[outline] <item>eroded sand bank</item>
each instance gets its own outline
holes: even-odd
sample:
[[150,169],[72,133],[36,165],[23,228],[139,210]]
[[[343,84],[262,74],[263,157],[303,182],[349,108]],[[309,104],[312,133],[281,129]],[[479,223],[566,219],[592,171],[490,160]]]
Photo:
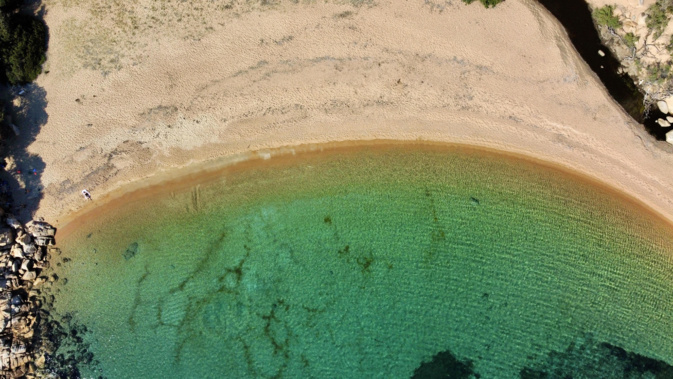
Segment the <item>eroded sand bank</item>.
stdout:
[[142,178],[168,176],[173,169],[245,152],[300,144],[373,139],[445,141],[489,147],[536,157],[586,173],[641,200],[668,218],[673,220],[673,174],[673,146],[655,141],[620,109],[575,52],[561,26],[533,0],[509,0],[488,11],[478,4],[467,6],[460,1],[399,1],[310,3],[273,2],[269,5],[230,5],[200,1],[133,2],[61,0],[47,2],[46,21],[50,29],[50,50],[45,74],[36,81],[46,93],[48,119],[28,151],[43,158],[45,166],[41,179],[45,189],[37,214],[58,225],[64,216],[86,205],[79,191],[87,187],[97,199]]

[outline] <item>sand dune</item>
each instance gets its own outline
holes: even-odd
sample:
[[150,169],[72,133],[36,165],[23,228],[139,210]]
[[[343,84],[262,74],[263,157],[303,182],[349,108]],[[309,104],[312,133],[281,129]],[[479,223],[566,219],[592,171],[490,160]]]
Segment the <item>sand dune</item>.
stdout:
[[673,221],[673,174],[673,146],[653,140],[619,108],[575,52],[561,26],[533,0],[509,0],[488,11],[478,4],[466,5],[459,1],[423,1],[263,2],[256,5],[167,0],[161,2],[101,0],[90,1],[64,0],[47,2],[46,21],[50,29],[50,47],[46,73],[36,81],[46,92],[48,121],[28,150],[42,158],[46,165],[42,178],[45,190],[37,215],[61,225],[66,216],[86,205],[79,192],[87,187],[97,200],[130,188],[126,184],[169,175],[175,169],[245,152],[299,144],[371,139],[430,140],[472,144],[520,153],[555,162],[593,176],[636,197]]

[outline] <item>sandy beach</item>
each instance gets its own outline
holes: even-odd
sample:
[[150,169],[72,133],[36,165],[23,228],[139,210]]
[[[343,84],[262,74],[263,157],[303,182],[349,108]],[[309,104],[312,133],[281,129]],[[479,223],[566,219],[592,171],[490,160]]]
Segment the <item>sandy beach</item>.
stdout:
[[[41,75],[27,97],[42,95],[46,104],[43,115],[26,114],[24,122],[40,123],[40,130],[27,150],[45,163],[39,177],[45,190],[36,215],[61,227],[76,211],[143,185],[240,154],[302,144],[382,139],[393,140],[426,140],[475,145],[526,155],[555,163],[593,177],[644,202],[669,220],[673,220],[672,145],[653,139],[611,99],[593,73],[577,55],[561,25],[533,0],[509,0],[489,10],[476,3],[468,6],[460,1],[338,1],[326,3],[263,2],[259,4],[223,4],[204,1],[181,2],[48,0],[45,17],[50,33],[46,74]],[[79,193],[86,187],[96,200],[88,204]]]

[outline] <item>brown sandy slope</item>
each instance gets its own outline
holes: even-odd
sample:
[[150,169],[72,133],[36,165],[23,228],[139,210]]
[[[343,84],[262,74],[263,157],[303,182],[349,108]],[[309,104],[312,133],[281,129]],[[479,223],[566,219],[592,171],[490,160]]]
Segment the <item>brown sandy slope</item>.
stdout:
[[189,1],[50,0],[47,4],[46,21],[50,29],[50,50],[45,74],[36,82],[46,90],[48,121],[28,151],[40,155],[47,165],[42,178],[46,190],[37,215],[62,225],[65,215],[85,205],[79,190],[87,187],[97,200],[143,178],[168,176],[172,169],[248,151],[307,143],[373,139],[432,140],[472,144],[521,153],[556,162],[591,175],[633,195],[673,219],[673,147],[653,140],[617,106],[577,55],[560,25],[532,0],[509,0],[488,11],[478,4],[466,6],[460,1],[420,1],[267,2],[241,5],[201,0]]

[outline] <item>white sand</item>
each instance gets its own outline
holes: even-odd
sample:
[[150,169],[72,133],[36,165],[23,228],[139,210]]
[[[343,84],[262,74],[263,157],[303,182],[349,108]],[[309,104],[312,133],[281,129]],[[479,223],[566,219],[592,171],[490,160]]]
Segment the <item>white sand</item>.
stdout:
[[560,24],[533,0],[509,0],[488,11],[479,4],[465,5],[460,0],[444,1],[382,1],[356,6],[359,2],[306,3],[224,7],[206,0],[180,1],[61,0],[48,2],[46,20],[51,32],[47,73],[36,82],[46,90],[48,120],[29,149],[47,163],[42,179],[46,189],[37,214],[58,225],[70,214],[86,204],[79,191],[87,187],[97,200],[109,193],[123,191],[128,183],[163,175],[176,168],[248,151],[307,143],[368,139],[431,140],[472,144],[516,152],[559,163],[595,177],[634,196],[673,221],[673,146],[653,140],[619,108],[574,50]]

